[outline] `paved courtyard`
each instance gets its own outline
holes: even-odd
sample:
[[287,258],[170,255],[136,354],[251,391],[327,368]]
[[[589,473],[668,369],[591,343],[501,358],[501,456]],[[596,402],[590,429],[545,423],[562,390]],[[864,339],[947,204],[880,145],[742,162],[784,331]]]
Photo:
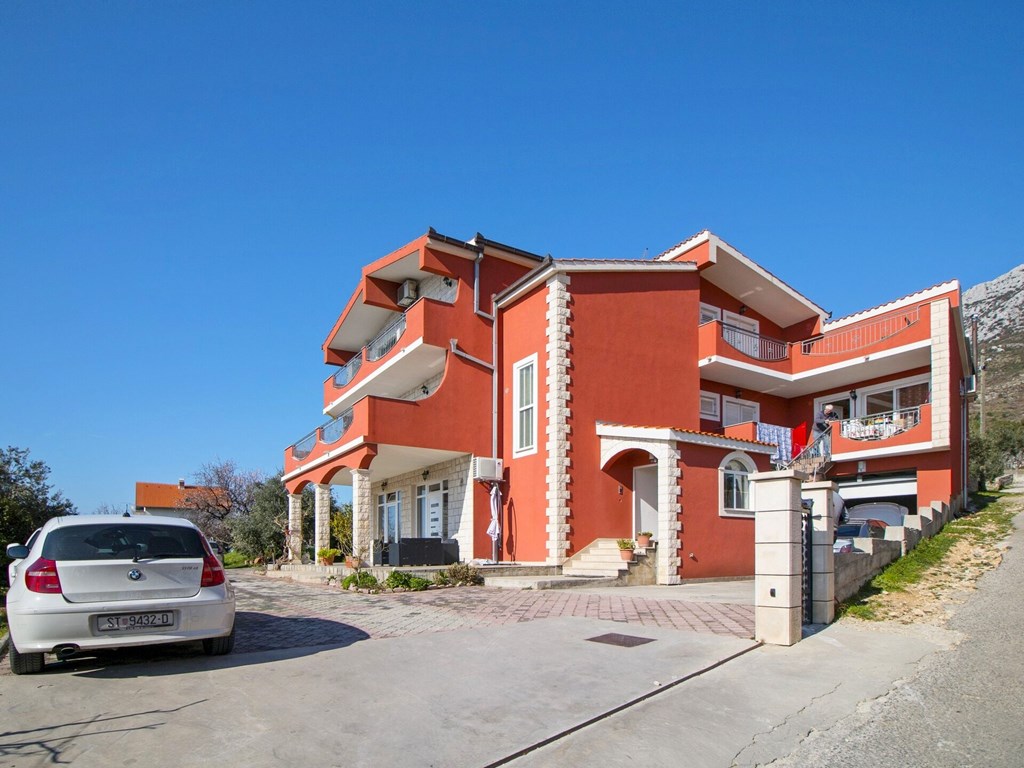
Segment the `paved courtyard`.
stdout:
[[754,631],[753,606],[745,604],[691,601],[677,598],[638,597],[634,594],[652,594],[643,588],[619,588],[600,590],[510,590],[476,587],[371,595],[342,591],[339,586],[294,582],[238,570],[229,573],[237,591],[237,626],[236,653],[322,645],[346,644],[363,639],[393,638],[419,634],[500,626],[552,618],[575,617],[606,620],[634,627],[655,627],[751,639]]

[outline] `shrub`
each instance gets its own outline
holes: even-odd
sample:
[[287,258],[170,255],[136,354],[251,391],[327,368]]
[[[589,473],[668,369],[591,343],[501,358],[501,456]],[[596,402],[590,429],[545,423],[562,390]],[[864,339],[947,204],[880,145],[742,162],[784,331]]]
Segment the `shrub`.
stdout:
[[385,580],[384,586],[390,589],[403,588],[409,588],[411,582],[414,577],[409,573],[398,571],[392,571]]
[[378,579],[371,573],[367,571],[359,571],[345,576],[341,583],[342,589],[348,589],[354,584],[359,588],[371,589],[379,585]]
[[427,589],[432,583],[430,580],[416,576],[412,576],[409,580],[408,589],[415,591],[422,591]]
[[236,551],[230,551],[226,553],[225,552],[223,562],[225,568],[239,568],[247,566],[250,561],[243,553]]
[[476,567],[462,563],[457,563],[444,570],[440,571],[435,574],[434,583],[442,586],[451,585],[477,585],[483,583],[483,578]]

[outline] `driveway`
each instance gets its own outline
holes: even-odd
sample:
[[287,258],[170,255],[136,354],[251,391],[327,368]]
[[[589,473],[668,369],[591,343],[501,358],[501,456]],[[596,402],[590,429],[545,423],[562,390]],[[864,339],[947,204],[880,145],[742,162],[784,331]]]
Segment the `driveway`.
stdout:
[[707,586],[681,600],[678,588],[642,588],[637,590],[522,592],[475,588],[371,596],[341,592],[337,587],[300,584],[235,572],[239,612],[237,652],[225,657],[207,658],[195,647],[140,651],[49,665],[41,676],[0,676],[0,705],[4,713],[0,736],[0,765],[47,765],[73,761],[78,768],[140,762],[153,767],[226,763],[268,767],[296,761],[322,765],[483,766],[494,764],[696,676],[752,649],[752,608],[739,602],[708,601]]
[[590,590],[512,590],[481,588],[462,588],[373,595],[344,592],[337,586],[324,586],[265,577],[234,570],[230,577],[236,585],[239,617],[236,653],[351,642],[355,639],[393,638],[426,633],[485,628],[560,617],[594,618],[638,628],[656,627],[751,639],[754,633],[753,590],[752,581],[699,584],[664,587],[609,588]]

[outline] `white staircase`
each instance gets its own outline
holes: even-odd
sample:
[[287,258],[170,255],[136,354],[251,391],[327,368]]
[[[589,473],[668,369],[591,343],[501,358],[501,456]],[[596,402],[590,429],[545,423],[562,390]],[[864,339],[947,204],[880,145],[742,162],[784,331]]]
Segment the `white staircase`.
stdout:
[[574,555],[562,565],[562,576],[578,576],[603,577],[611,579],[617,579],[622,575],[629,574],[629,562],[622,560],[616,539],[609,538],[595,540],[589,545]]

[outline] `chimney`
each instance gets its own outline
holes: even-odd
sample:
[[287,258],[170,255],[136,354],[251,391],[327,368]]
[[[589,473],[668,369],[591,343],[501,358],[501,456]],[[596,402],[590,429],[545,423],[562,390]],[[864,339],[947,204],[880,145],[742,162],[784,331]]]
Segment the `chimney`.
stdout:
[[178,482],[178,486],[179,490],[184,490],[185,488],[185,479],[183,478],[179,478]]

